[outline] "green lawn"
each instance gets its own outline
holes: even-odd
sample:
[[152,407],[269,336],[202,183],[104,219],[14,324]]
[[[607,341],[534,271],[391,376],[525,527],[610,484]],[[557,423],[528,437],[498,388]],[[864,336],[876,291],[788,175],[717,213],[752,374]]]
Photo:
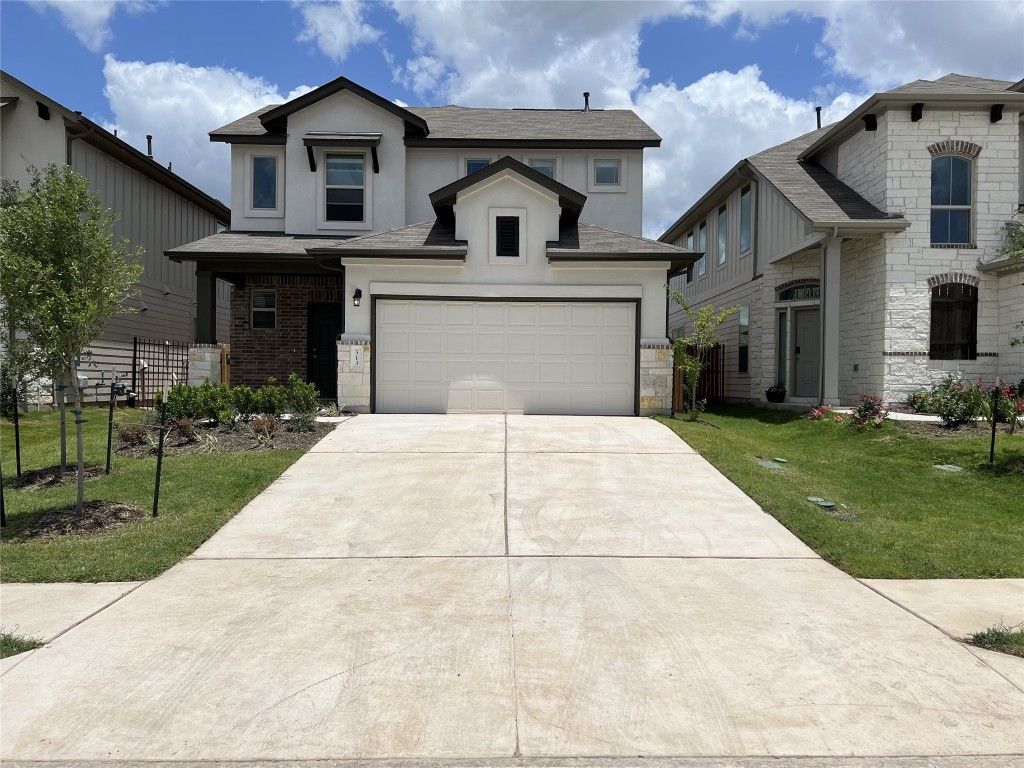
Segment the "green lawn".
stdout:
[[[854,576],[872,578],[1024,578],[1024,435],[998,435],[995,471],[977,467],[988,459],[988,439],[976,432],[941,438],[912,434],[892,421],[873,431],[859,431],[844,424],[807,421],[801,414],[736,405],[703,415],[720,429],[678,418],[658,417],[669,427],[826,560]],[[828,514],[806,500],[810,495],[836,502],[838,512],[856,516],[861,522],[847,522]],[[757,457],[788,459],[780,471],[759,466]],[[933,468],[937,464],[956,464],[968,471],[953,475]]]
[[[13,424],[5,419],[0,422],[0,448],[5,484],[4,494],[9,525],[0,544],[0,580],[7,582],[33,582],[142,580],[152,578],[190,554],[300,456],[300,451],[270,451],[191,455],[164,458],[159,517],[143,519],[97,535],[64,537],[48,541],[19,541],[11,538],[40,512],[74,504],[75,485],[36,490],[11,488],[15,473]],[[156,458],[138,459],[114,455],[112,475],[87,481],[85,498],[111,500],[136,504],[148,510],[152,507]],[[30,414],[21,420],[23,471],[55,465],[59,458],[57,414]],[[87,409],[85,463],[102,466],[105,462],[106,409]],[[137,420],[139,411],[119,410],[118,420]],[[69,436],[69,459],[74,457],[73,431]]]

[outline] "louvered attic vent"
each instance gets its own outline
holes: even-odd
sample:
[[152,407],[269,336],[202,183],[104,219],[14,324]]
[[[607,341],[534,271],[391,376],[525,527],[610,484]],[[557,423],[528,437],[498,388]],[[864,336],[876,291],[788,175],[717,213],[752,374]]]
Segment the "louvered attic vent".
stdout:
[[500,257],[519,257],[519,217],[511,216],[497,216],[496,221],[496,255]]

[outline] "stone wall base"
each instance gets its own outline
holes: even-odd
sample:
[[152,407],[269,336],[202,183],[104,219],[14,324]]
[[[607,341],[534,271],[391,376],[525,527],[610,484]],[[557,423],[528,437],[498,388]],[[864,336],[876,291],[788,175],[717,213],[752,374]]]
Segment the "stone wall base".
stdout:
[[673,362],[673,348],[667,344],[642,344],[639,351],[640,357],[640,416],[648,416],[661,414],[670,415],[672,408]]
[[[370,410],[371,366],[371,347],[369,337],[344,334],[337,341],[338,357],[338,404],[340,409],[367,414]],[[356,350],[357,364],[353,367],[353,350]]]

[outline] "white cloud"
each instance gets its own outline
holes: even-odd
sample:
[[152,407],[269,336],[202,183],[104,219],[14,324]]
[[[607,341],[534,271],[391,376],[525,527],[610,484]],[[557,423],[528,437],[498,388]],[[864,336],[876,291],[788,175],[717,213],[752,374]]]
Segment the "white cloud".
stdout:
[[382,33],[363,20],[364,3],[359,0],[336,0],[332,2],[314,2],[310,0],[294,0],[293,5],[300,10],[305,25],[298,38],[301,42],[314,42],[322,53],[339,63],[345,60],[352,49],[360,44],[377,42]]
[[119,137],[145,152],[147,134],[154,135],[154,158],[163,165],[173,161],[173,170],[212,196],[230,205],[230,154],[227,144],[209,142],[208,132],[269,104],[284,102],[310,90],[306,85],[282,95],[276,86],[238,71],[215,67],[195,67],[170,61],[149,63],[124,61],[107,54],[104,67],[105,91],[115,119],[109,128],[119,128]]
[[40,10],[53,9],[59,14],[65,26],[69,28],[86,48],[93,52],[101,52],[111,38],[110,20],[116,12],[122,10],[132,13],[153,10],[159,3],[142,0],[32,0],[32,5]]
[[[721,71],[708,74],[693,84],[680,88],[671,83],[645,88],[638,94],[634,108],[663,138],[662,147],[645,152],[645,235],[656,238],[740,159],[816,129],[815,102],[789,98],[772,90],[763,80],[757,66],[748,66],[736,72]],[[844,116],[866,96],[844,93],[823,104],[823,122],[828,123]]]

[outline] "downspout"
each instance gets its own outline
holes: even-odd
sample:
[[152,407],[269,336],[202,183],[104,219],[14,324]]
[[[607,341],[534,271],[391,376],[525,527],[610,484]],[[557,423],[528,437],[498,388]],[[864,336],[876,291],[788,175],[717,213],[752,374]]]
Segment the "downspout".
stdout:
[[[95,133],[95,125],[88,125],[85,130],[79,133],[71,133],[69,130],[66,142],[66,163],[70,168],[72,165],[72,144],[74,140],[83,138]],[[76,111],[75,115],[81,120],[81,113]]]

